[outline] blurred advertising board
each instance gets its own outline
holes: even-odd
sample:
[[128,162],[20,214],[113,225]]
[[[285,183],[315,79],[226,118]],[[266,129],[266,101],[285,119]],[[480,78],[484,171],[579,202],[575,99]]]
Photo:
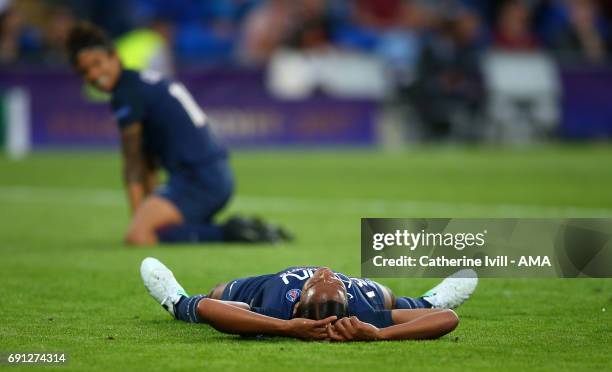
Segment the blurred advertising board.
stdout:
[[[217,70],[204,72],[186,72],[179,75],[177,79],[184,83],[211,119],[215,131],[229,146],[340,145],[366,146],[375,143],[375,119],[378,104],[370,100],[340,99],[317,95],[304,100],[289,101],[279,100],[269,95],[264,86],[263,73],[258,71],[238,71]],[[7,90],[13,87],[23,87],[30,95],[31,140],[33,148],[64,147],[112,147],[118,144],[117,128],[108,104],[102,101],[94,102],[88,99],[86,90],[77,77],[69,71],[51,71],[22,70],[0,73],[0,90]]]

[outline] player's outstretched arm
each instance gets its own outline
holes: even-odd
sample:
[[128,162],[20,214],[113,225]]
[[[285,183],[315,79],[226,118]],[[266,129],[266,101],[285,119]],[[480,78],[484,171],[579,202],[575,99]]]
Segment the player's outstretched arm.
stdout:
[[121,135],[123,162],[123,173],[125,185],[131,210],[133,214],[141,204],[145,195],[145,186],[143,181],[145,174],[145,161],[142,146],[142,123],[134,123],[122,129]]
[[143,179],[144,191],[144,195],[147,196],[154,192],[158,184],[157,169],[157,162],[153,155],[149,154],[145,154],[143,158],[144,175]]
[[310,340],[321,340],[329,338],[325,327],[337,318],[335,316],[316,321],[308,319],[298,318],[288,320],[284,320],[266,316],[210,298],[205,298],[199,302],[197,310],[200,318],[219,331],[232,334],[249,335],[264,334],[291,337]]
[[381,329],[380,334],[380,339],[385,340],[425,339],[435,339],[449,333],[455,329],[459,322],[458,317],[454,311],[449,309],[442,310],[436,309],[417,309],[418,315],[408,313],[416,310],[409,310],[397,309],[392,311],[393,326]]
[[458,316],[451,310],[442,310],[430,309],[408,310],[397,309],[392,311],[392,317],[394,322],[393,326],[380,329],[368,323],[362,322],[357,317],[344,318],[340,319],[332,326],[328,327],[328,335],[331,340],[340,341],[360,341],[426,339],[433,339],[438,338],[454,330],[458,324]]

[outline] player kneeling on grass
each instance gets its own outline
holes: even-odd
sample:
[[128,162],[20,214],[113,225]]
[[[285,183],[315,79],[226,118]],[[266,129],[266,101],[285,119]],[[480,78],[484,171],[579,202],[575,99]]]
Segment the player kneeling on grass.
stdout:
[[[111,105],[120,128],[124,168],[124,179],[133,216],[125,240],[130,245],[151,245],[160,241],[170,243],[220,241],[273,242],[290,237],[283,230],[256,219],[234,218],[223,226],[212,223],[213,216],[227,204],[233,192],[234,181],[227,159],[227,151],[214,137],[209,127],[207,117],[182,84],[163,79],[158,73],[140,72],[124,69],[111,41],[102,30],[88,23],[79,23],[70,30],[67,43],[68,54],[72,64],[86,82],[100,90],[112,94]],[[164,187],[156,190],[156,169],[159,163],[169,174],[169,181]]]
[[147,257],[141,264],[141,275],[145,285],[152,297],[177,319],[192,323],[205,323],[222,332],[243,335],[276,335],[311,340],[360,341],[419,339],[436,339],[454,330],[460,321],[452,309],[464,302],[475,290],[478,280],[473,270],[462,270],[447,278],[419,298],[395,297],[389,288],[368,279],[352,278],[324,267],[292,267],[277,273],[234,280],[217,286],[207,295],[188,296],[169,269],[156,259]]

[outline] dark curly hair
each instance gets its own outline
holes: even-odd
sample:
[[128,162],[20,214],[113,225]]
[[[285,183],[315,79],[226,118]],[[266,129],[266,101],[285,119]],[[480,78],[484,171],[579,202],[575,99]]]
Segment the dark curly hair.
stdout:
[[110,53],[114,52],[114,46],[112,41],[102,29],[88,22],[82,21],[73,26],[70,30],[67,38],[66,47],[69,59],[73,66],[76,66],[78,54],[85,49],[96,48],[100,48],[105,50]]
[[299,307],[294,317],[301,318],[306,318],[316,320],[324,319],[330,316],[337,316],[339,320],[340,318],[348,316],[348,308],[347,304],[342,303],[335,301],[329,301],[320,303],[310,302]]

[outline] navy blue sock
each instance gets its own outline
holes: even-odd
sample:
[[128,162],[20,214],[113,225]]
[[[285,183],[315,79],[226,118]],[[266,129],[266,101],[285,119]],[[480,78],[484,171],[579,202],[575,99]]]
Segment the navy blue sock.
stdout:
[[197,313],[197,306],[199,302],[208,296],[202,295],[197,295],[189,297],[183,296],[175,306],[175,315],[176,319],[191,323],[203,323],[198,314]]
[[417,298],[403,297],[396,298],[395,309],[409,309],[428,308],[432,308],[432,304],[431,304],[422,297]]
[[169,226],[157,230],[157,236],[160,242],[167,243],[213,242],[223,240],[224,236],[222,227],[218,225],[208,224],[183,224],[179,225]]

